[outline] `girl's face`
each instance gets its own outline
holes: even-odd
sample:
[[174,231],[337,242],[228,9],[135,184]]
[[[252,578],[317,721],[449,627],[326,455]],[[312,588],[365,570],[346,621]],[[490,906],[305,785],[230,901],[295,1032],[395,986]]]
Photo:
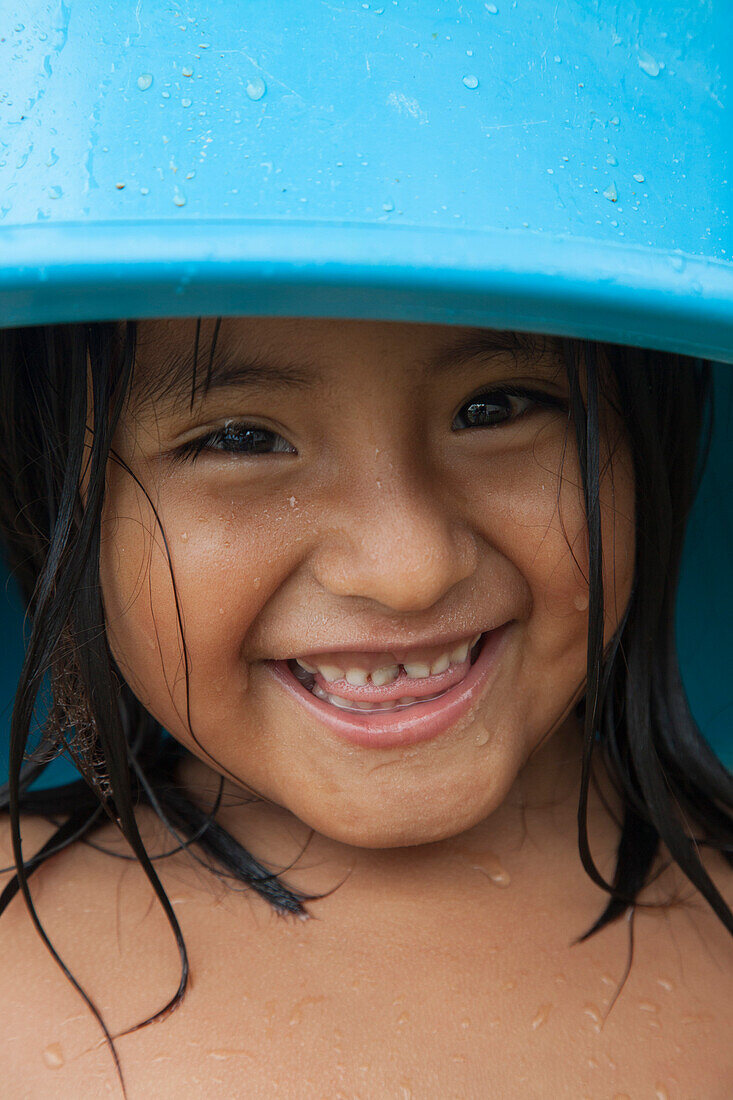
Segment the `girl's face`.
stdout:
[[[102,584],[112,650],[133,691],[166,729],[211,767],[283,807],[323,834],[357,846],[383,847],[436,841],[472,827],[500,805],[532,751],[561,723],[583,691],[587,640],[587,544],[581,484],[563,365],[557,343],[515,338],[485,330],[402,323],[260,318],[222,321],[210,385],[204,393],[214,322],[202,323],[196,394],[190,400],[195,321],[141,323],[135,379],[114,447],[124,466],[111,463],[103,525]],[[601,488],[607,640],[613,635],[629,599],[634,563],[634,489],[630,455],[617,419],[607,407],[601,409]],[[188,654],[188,695],[181,626]]]

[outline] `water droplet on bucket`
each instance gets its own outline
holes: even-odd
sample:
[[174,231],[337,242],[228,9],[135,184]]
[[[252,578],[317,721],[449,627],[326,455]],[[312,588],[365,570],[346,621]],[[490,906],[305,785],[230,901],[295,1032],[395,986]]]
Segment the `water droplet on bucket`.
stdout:
[[186,206],[186,198],[177,187],[174,192],[173,201],[176,206],[181,207]]
[[148,73],[143,73],[137,79],[137,86],[139,90],[144,91],[148,90],[152,86],[153,80],[152,74]]
[[614,116],[609,120],[609,124],[613,126],[617,127],[620,125],[620,121],[618,116]]
[[125,188],[125,183],[123,182],[117,182],[115,185],[116,189],[121,190]]
[[633,178],[636,182],[641,183],[645,182],[645,178],[643,174],[639,173],[635,173],[634,175],[633,173]]
[[49,197],[52,199],[60,199],[63,195],[63,191],[61,187],[57,185],[52,185],[48,190]]
[[653,56],[646,51],[640,50],[637,57],[638,64],[640,69],[652,78],[658,76],[661,70],[661,65]]
[[479,84],[478,78],[474,74],[470,74],[463,77],[463,83],[465,87],[472,90],[477,88]]
[[560,55],[554,55],[553,60],[556,63],[560,64],[562,59],[561,59]]
[[255,76],[248,81],[245,90],[248,98],[254,101],[258,101],[265,95],[266,89],[265,81],[260,76]]
[[686,264],[685,258],[681,255],[674,254],[670,258],[670,264],[673,269],[678,272],[682,272],[685,268]]
[[183,67],[181,71],[183,76],[189,78],[193,76],[193,69],[189,67]]
[[382,204],[382,209],[386,212],[392,212],[394,209],[394,203],[391,201],[387,201]]
[[185,98],[181,100],[181,106],[185,108],[187,108],[191,106],[192,102],[189,98]]
[[603,192],[603,196],[612,202],[616,202],[618,199],[618,195],[615,183],[612,182]]
[[618,160],[614,155],[609,153],[606,158],[606,160],[609,165],[616,166],[618,165]]
[[485,7],[487,11],[491,14],[498,14],[498,9],[496,5],[492,3],[485,3]]
[[140,194],[144,196],[149,194],[149,188],[145,187],[141,187],[140,190]]

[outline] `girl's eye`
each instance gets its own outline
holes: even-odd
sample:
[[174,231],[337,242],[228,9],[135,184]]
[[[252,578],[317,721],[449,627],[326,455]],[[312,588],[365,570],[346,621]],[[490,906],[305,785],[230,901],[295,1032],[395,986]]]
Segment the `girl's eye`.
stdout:
[[206,452],[252,455],[280,453],[297,454],[296,449],[281,436],[272,430],[256,425],[231,421],[222,427],[184,444],[179,449],[180,456],[194,459]]
[[457,412],[450,429],[456,431],[468,428],[494,427],[518,419],[536,406],[568,410],[564,400],[545,392],[513,387],[504,387],[499,390],[488,391],[477,394],[464,403]]

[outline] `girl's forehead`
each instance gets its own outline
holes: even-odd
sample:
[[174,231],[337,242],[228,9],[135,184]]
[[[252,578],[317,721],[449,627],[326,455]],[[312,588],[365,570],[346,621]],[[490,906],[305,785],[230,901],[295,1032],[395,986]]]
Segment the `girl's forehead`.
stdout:
[[235,379],[238,372],[258,375],[261,382],[303,384],[316,381],[318,377],[352,369],[394,369],[442,374],[472,362],[521,363],[522,369],[556,370],[561,362],[561,347],[559,338],[519,332],[438,324],[368,320],[266,317],[238,317],[230,318],[179,318],[138,322],[135,384],[140,397],[151,397],[192,386],[212,386]]

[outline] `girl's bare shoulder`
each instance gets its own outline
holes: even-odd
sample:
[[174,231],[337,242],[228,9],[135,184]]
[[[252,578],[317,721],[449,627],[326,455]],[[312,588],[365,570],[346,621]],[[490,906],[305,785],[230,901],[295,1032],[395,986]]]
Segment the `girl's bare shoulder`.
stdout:
[[[189,863],[167,861],[161,874],[188,948],[192,980],[183,1004],[165,1020],[116,1040],[130,1100],[146,1097],[279,1095],[292,1098],[406,1096],[425,1099],[493,1095],[514,1098],[649,1096],[671,1100],[725,1100],[733,1085],[728,1023],[733,992],[733,939],[680,872],[669,869],[633,920],[633,963],[623,986],[632,928],[624,919],[581,944],[573,942],[602,908],[603,898],[570,861],[555,863],[501,854],[509,884],[487,878],[473,857],[412,882],[408,857],[395,853],[394,876],[375,882],[358,866],[344,888],[311,907],[312,921],[282,920],[250,895],[232,892]],[[137,865],[125,859],[110,830],[96,839],[108,852],[78,844],[48,862],[30,881],[38,915],[62,958],[117,1036],[161,1008],[177,987],[181,962],[169,925]],[[7,1095],[31,1100],[52,1095],[60,1100],[121,1095],[109,1051],[92,1014],[47,953],[18,896],[0,920],[0,1000],[7,1025],[0,1034],[0,1056]],[[729,904],[733,904],[733,872],[719,855],[705,855],[706,865]],[[45,821],[28,819],[23,830],[27,855],[42,845],[54,829]],[[11,861],[7,823],[1,823],[0,842],[4,865]]]

